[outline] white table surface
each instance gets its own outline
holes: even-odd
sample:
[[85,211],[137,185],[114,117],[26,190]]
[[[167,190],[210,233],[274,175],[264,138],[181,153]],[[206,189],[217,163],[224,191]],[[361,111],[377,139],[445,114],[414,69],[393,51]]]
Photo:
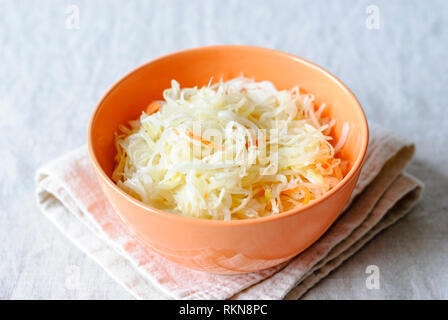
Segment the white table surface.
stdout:
[[[39,165],[85,143],[88,119],[96,103],[109,87],[130,70],[158,56],[185,48],[215,44],[246,44],[280,49],[313,61],[335,74],[352,89],[365,109],[368,119],[382,124],[415,141],[418,152],[407,170],[427,184],[423,200],[410,215],[377,237],[356,255],[305,296],[309,299],[330,298],[424,298],[448,298],[448,102],[448,1],[141,1],[0,1],[0,240],[0,299],[132,299],[130,295],[98,266],[69,242],[38,210],[34,196],[34,172]],[[367,290],[365,268],[372,263],[380,268],[380,290]],[[380,29],[368,29],[366,7],[372,4],[379,9]],[[79,9],[79,29],[66,28],[66,20],[73,13],[72,4]]]

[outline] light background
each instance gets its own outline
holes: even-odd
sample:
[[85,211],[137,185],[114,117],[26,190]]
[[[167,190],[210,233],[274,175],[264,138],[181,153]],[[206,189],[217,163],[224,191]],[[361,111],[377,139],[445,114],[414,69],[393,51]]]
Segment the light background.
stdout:
[[[407,170],[425,182],[427,188],[423,200],[410,215],[372,241],[356,255],[305,296],[309,299],[328,298],[448,298],[448,121],[448,1],[141,1],[0,1],[0,299],[31,298],[70,299],[133,298],[92,261],[76,248],[39,212],[34,199],[34,172],[39,165],[85,143],[88,119],[96,103],[109,87],[130,70],[158,56],[182,49],[211,44],[248,44],[284,50],[319,64],[337,76],[352,89],[365,109],[369,121],[376,121],[416,142],[417,154]],[[365,268],[373,263],[380,268],[381,290],[367,290]],[[380,15],[380,27],[377,31],[366,28],[367,5],[377,5]],[[66,29],[67,7],[72,4],[80,9],[80,29]]]

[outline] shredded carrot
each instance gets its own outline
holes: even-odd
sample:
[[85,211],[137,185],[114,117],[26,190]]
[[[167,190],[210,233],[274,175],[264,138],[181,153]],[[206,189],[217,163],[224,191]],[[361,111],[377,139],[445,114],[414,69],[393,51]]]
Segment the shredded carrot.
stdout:
[[150,115],[158,111],[159,111],[160,107],[161,106],[159,102],[156,102],[154,101],[152,102],[148,105],[146,109],[146,113],[150,114]]
[[299,187],[295,187],[296,188],[287,189],[280,192],[282,193],[291,193],[299,191]]
[[[216,145],[214,144],[210,141],[200,136],[197,136],[190,132],[185,133],[192,139],[199,141],[204,144],[211,147],[217,149],[224,150],[226,149],[222,146]],[[179,131],[175,128],[173,128],[173,132],[177,135],[179,135]]]
[[306,204],[310,201],[311,195],[309,189],[305,187],[302,188],[302,189],[304,192],[305,193],[304,196],[303,204],[305,205]]
[[187,132],[187,135],[191,138],[195,140],[200,141],[202,143],[206,145],[210,145],[212,144],[211,141],[208,140],[200,136],[197,136],[195,135],[191,132]]
[[291,189],[284,190],[280,193],[284,193],[288,194],[292,193],[297,192],[300,190],[301,190],[305,193],[304,194],[303,204],[307,204],[310,200],[311,196],[311,194],[308,188],[303,186],[299,186]]
[[[261,190],[257,190],[254,194],[254,196],[258,196],[260,194],[261,196],[265,195],[265,191],[264,188],[259,189]],[[254,189],[256,189],[261,186],[257,186],[259,187],[255,187]]]
[[321,167],[325,170],[327,170],[329,167],[329,165],[325,162],[324,161],[321,165]]
[[341,170],[339,166],[336,166],[334,169],[334,171],[335,175],[338,180],[342,180],[343,176]]
[[[258,147],[258,140],[256,139],[252,139],[253,144]],[[249,145],[249,141],[247,141],[246,144],[246,149],[248,149]]]

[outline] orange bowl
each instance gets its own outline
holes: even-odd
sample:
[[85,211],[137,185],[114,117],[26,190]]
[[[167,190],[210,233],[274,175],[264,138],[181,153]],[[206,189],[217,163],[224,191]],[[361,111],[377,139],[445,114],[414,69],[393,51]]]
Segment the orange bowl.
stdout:
[[[352,92],[334,76],[318,66],[298,57],[275,50],[244,46],[213,46],[187,50],[161,57],[138,68],[123,78],[109,90],[99,103],[91,117],[88,132],[88,142],[90,157],[99,182],[109,200],[121,218],[138,237],[155,251],[170,260],[195,269],[216,273],[240,273],[256,271],[274,266],[291,258],[303,251],[319,238],[334,222],[347,202],[358,179],[368,143],[368,126],[363,110]],[[349,136],[341,151],[341,156],[349,162],[349,170],[341,182],[322,197],[304,206],[276,215],[255,219],[228,221],[212,221],[180,216],[153,208],[133,198],[117,187],[111,178],[115,157],[114,135],[119,125],[139,117],[144,107],[154,100],[161,99],[163,90],[169,87],[171,79],[176,79],[183,87],[208,85],[210,78],[228,80],[243,74],[258,81],[267,80],[272,81],[278,89],[289,89],[296,85],[307,92],[315,95],[317,104],[327,102],[326,115],[337,121],[332,133],[336,141],[341,134],[343,123],[348,122],[350,126]]]

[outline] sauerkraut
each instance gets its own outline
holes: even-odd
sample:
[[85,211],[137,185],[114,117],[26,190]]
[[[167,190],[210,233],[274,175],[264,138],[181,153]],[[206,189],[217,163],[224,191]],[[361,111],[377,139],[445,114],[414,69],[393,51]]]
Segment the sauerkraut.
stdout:
[[[116,135],[116,164],[112,178],[121,189],[142,202],[162,210],[190,217],[218,220],[257,218],[277,214],[297,206],[301,206],[321,197],[342,179],[345,163],[335,156],[335,149],[330,142],[332,138],[329,133],[335,122],[322,116],[326,104],[315,105],[313,96],[301,92],[298,87],[280,91],[269,81],[257,82],[251,79],[240,77],[225,82],[221,81],[201,88],[180,88],[179,83],[173,80],[170,87],[163,92],[163,100],[152,102],[138,119],[120,127]],[[335,146],[341,148],[348,133],[348,125],[344,125],[344,133]]]

